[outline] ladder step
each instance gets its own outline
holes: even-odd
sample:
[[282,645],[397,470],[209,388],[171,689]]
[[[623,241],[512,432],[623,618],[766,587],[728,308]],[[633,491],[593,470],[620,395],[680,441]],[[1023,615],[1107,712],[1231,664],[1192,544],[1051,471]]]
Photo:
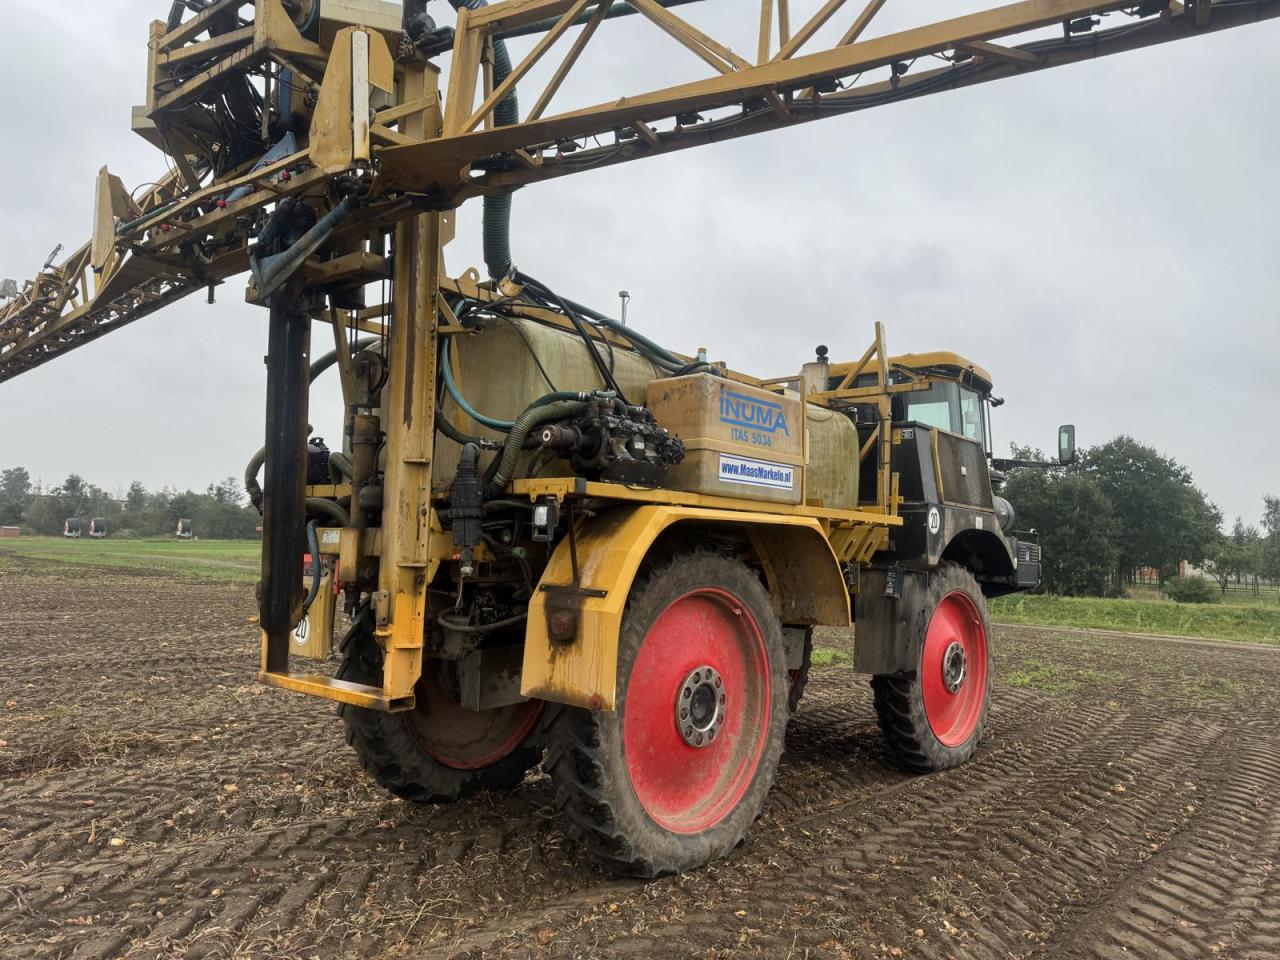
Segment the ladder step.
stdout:
[[390,698],[382,688],[340,680],[318,675],[261,671],[258,680],[265,685],[344,703],[359,707],[386,712],[400,712],[410,710],[415,706],[415,698],[411,696],[403,698]]

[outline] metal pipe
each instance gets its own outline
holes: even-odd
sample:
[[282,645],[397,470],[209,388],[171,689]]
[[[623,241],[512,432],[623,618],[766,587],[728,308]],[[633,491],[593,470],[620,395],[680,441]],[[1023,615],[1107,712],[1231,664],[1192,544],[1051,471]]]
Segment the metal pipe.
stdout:
[[275,295],[271,301],[267,363],[266,452],[263,491],[263,539],[259,606],[261,627],[268,637],[264,668],[275,673],[287,670],[289,635],[299,619],[302,601],[301,564],[305,549],[305,500],[310,320],[303,301],[290,289]]
[[330,236],[339,224],[348,217],[355,206],[355,199],[349,195],[342,200],[298,240],[289,250],[261,261],[252,257],[250,263],[259,298],[270,297]]
[[372,481],[376,470],[377,453],[381,442],[381,428],[378,416],[357,413],[352,419],[351,457],[352,469],[350,480],[352,489],[351,510],[352,525],[359,530],[366,530],[369,524],[368,511],[361,502],[360,494],[363,488]]

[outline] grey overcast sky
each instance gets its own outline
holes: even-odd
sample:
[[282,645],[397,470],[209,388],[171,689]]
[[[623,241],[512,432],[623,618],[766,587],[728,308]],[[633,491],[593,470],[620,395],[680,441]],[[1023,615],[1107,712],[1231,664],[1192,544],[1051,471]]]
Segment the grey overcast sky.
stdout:
[[[633,324],[672,348],[690,352],[703,345],[738,369],[769,376],[792,373],[824,342],[836,358],[857,358],[882,319],[893,352],[954,349],[990,369],[1007,404],[996,412],[996,439],[1052,447],[1057,424],[1073,420],[1086,447],[1127,432],[1185,463],[1226,516],[1257,522],[1263,493],[1280,493],[1280,280],[1275,243],[1280,207],[1280,22],[1272,22],[533,186],[517,195],[513,248],[519,266],[577,299],[613,310],[621,287],[631,291]],[[76,472],[112,490],[130,482],[198,488],[240,470],[262,439],[265,313],[242,303],[243,283],[222,286],[216,307],[193,298],[0,387],[0,468],[20,464],[49,484]],[[130,107],[144,98],[147,22],[165,16],[169,0],[6,0],[0,71],[0,277],[29,278],[57,242],[73,249],[89,237],[95,173],[104,162],[133,187],[164,171],[163,157],[129,132]],[[641,21],[601,32],[558,105],[580,105],[703,75],[701,63]],[[994,4],[892,0],[873,32],[884,32]],[[742,51],[755,47],[729,14],[747,0],[713,0],[680,12]],[[447,252],[451,272],[480,265],[478,203],[461,213],[458,241]],[[326,392],[317,432],[337,437],[338,405]],[[793,21],[819,6],[818,0],[793,0]]]

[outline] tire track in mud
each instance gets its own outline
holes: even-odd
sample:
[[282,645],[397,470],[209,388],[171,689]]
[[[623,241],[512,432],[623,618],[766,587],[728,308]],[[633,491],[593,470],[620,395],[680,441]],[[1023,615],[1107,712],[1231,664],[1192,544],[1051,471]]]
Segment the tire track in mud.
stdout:
[[[647,884],[611,878],[565,839],[553,817],[549,782],[535,775],[514,792],[440,808],[415,808],[387,799],[358,772],[330,710],[309,700],[258,690],[253,681],[256,637],[244,620],[251,594],[242,588],[150,577],[69,578],[4,567],[0,567],[20,604],[0,611],[0,644],[10,637],[0,695],[22,704],[0,718],[0,916],[0,958],[232,957],[665,956],[885,957],[888,944],[920,958],[1050,957],[1073,960],[1126,956],[1272,958],[1280,955],[1280,755],[1273,732],[1280,658],[1230,648],[1105,642],[1023,630],[1001,659],[1005,667],[1065,665],[1078,680],[1051,693],[999,684],[985,743],[973,764],[924,779],[892,769],[875,724],[867,681],[841,666],[817,670],[789,736],[779,781],[763,817],[736,855],[699,872]],[[108,612],[90,623],[73,612],[96,607]]]
[[[1254,729],[1255,738],[1244,743],[1206,787],[1209,793],[1203,806],[1192,810],[1183,828],[1129,881],[1117,888],[1077,928],[1071,939],[1081,945],[1052,952],[1051,957],[1085,957],[1166,956],[1183,958],[1273,956],[1280,924],[1259,911],[1267,906],[1267,882],[1280,866],[1280,748],[1270,730]],[[1264,947],[1246,946],[1251,939],[1263,939]]]
[[[1177,821],[1178,797],[1172,784],[1184,771],[1187,746],[1168,737],[1174,724],[1095,712],[1066,717],[1025,744],[1040,754],[1043,766],[1028,770],[1018,751],[985,754],[965,768],[931,778],[916,778],[889,793],[887,805],[867,810],[853,797],[842,812],[828,811],[786,824],[791,837],[813,825],[813,841],[770,843],[753,834],[745,851],[719,869],[744,871],[753,881],[742,888],[739,902],[751,905],[736,937],[724,930],[734,913],[732,894],[712,909],[687,913],[648,942],[654,952],[672,938],[682,945],[681,955],[702,955],[746,937],[751,948],[784,955],[788,950],[814,950],[840,936],[840,915],[874,916],[883,942],[912,944],[912,956],[1022,956],[1052,932],[1052,915],[1064,905],[1083,900],[1106,878],[1123,840],[1141,826],[1159,823],[1169,831]],[[985,875],[960,881],[975,885],[988,907],[949,919],[924,942],[913,934],[929,911],[917,902],[904,912],[893,891],[930,890],[932,883],[980,863]],[[633,918],[624,916],[613,922],[608,914],[596,920],[592,948],[603,954],[616,947]],[[1165,774],[1138,798],[1114,791],[1117,781],[1156,768]],[[1193,734],[1198,763],[1203,763],[1226,738],[1220,727],[1203,726]],[[519,937],[475,945],[472,957],[492,950],[521,952]],[[674,906],[686,878],[661,881]],[[948,830],[946,825],[965,821],[976,808],[979,824],[964,831]],[[842,946],[871,948],[855,936]],[[1065,843],[1091,838],[1073,851]]]

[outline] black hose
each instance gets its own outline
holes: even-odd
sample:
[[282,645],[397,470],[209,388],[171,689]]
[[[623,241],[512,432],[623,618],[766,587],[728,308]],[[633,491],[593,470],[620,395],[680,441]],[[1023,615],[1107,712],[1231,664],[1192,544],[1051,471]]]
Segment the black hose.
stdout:
[[[510,189],[485,195],[483,207],[483,236],[484,258],[490,277],[498,281],[507,277],[513,269],[510,241],[512,194]],[[495,126],[515,125],[520,120],[516,87],[515,84],[495,107],[494,116]],[[512,67],[507,45],[500,37],[493,40],[493,82],[495,89],[511,75]],[[487,0],[449,0],[455,11],[464,8],[474,10],[487,6]]]
[[577,311],[573,310],[561,297],[549,288],[526,274],[516,270],[516,279],[528,291],[553,303],[567,316],[582,339],[589,355],[607,387],[619,397],[625,399],[623,392],[617,382],[609,365],[605,363],[590,332]]
[[[338,358],[338,353],[336,349],[315,360],[312,364],[310,370],[310,382],[314,382],[323,373],[335,364]],[[353,357],[371,346],[380,343],[379,338],[371,337],[358,339],[351,351]]]
[[354,469],[351,458],[342,452],[335,451],[330,453],[329,462],[329,471],[331,480],[335,483],[340,483],[345,480],[350,481],[353,475]]
[[257,478],[258,474],[265,462],[266,454],[266,449],[264,445],[251,459],[246,467],[244,475],[244,486],[252,505],[261,515],[263,492]]
[[629,340],[640,352],[659,365],[673,369],[681,368],[685,363],[669,351],[631,328],[608,316],[574,301],[565,299],[564,303],[579,313]]
[[675,377],[681,377],[704,371],[715,373],[715,369],[711,363],[707,361],[697,361],[687,365],[674,373]]
[[351,523],[349,514],[334,501],[320,498],[306,498],[305,505],[307,512],[324,514],[336,522],[338,526],[349,527]]
[[[244,486],[252,504],[261,514],[262,508],[262,490],[257,480],[257,476],[265,462],[266,450],[265,445],[251,459],[246,467],[244,477]],[[338,356],[336,348],[312,363],[309,375],[309,382],[313,383],[328,369],[336,363]],[[377,338],[361,338],[357,341],[352,352],[358,353],[379,342]]]
[[447,438],[461,445],[474,444],[481,449],[492,450],[502,448],[496,442],[488,439],[469,435],[464,433],[451,423],[438,409],[435,421],[435,428]]
[[319,593],[321,577],[321,561],[316,530],[317,522],[313,520],[308,523],[306,527],[307,542],[311,560],[311,582],[308,594],[303,603],[303,611],[304,615],[308,612]]
[[458,617],[443,610],[437,618],[437,622],[443,627],[448,630],[467,633],[482,634],[490,633],[516,625],[527,620],[528,614],[524,613],[499,621],[489,624],[473,625]]

